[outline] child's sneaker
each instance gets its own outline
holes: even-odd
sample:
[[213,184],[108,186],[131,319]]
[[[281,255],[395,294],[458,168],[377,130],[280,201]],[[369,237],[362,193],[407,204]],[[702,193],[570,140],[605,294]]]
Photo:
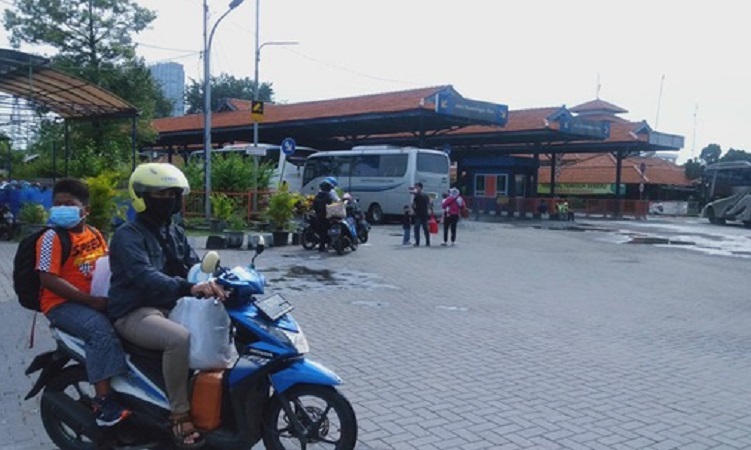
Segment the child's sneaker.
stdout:
[[109,427],[115,425],[130,416],[131,411],[118,404],[110,395],[103,397],[95,397],[93,403],[93,408],[96,415],[96,422],[99,427]]

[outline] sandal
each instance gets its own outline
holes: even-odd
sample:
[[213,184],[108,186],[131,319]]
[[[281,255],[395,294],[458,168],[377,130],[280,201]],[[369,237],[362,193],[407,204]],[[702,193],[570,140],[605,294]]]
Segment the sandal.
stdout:
[[203,436],[199,433],[192,422],[190,415],[187,412],[182,414],[174,415],[171,417],[173,438],[175,446],[181,449],[194,449],[202,447],[205,443]]

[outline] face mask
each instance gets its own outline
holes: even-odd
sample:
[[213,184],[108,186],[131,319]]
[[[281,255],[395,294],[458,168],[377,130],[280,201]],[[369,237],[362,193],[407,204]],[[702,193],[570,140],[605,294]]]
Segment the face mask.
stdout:
[[159,223],[169,223],[176,209],[179,206],[178,197],[164,198],[156,198],[148,196],[144,196],[144,201],[146,205],[146,214]]
[[80,208],[75,206],[53,206],[50,210],[50,216],[49,220],[53,225],[68,229],[72,228],[79,224],[82,219]]

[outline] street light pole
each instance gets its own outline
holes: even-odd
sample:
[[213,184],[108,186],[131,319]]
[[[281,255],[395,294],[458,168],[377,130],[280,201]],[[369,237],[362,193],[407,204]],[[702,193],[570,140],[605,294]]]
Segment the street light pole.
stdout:
[[241,4],[245,0],[232,0],[227,11],[217,20],[212,28],[210,33],[208,33],[208,7],[207,0],[203,0],[204,49],[203,53],[204,61],[204,136],[204,167],[205,189],[205,215],[206,219],[211,219],[211,206],[210,202],[211,188],[211,152],[212,148],[211,129],[211,91],[210,68],[210,54],[213,37],[215,31],[220,22],[233,10]]
[[[259,72],[260,54],[262,48],[267,45],[296,45],[300,42],[292,41],[272,41],[259,44],[260,0],[256,0],[256,17],[255,52],[254,83],[254,92],[253,99],[257,102],[260,98]],[[258,147],[258,121],[254,119],[253,134],[253,141],[254,147]]]

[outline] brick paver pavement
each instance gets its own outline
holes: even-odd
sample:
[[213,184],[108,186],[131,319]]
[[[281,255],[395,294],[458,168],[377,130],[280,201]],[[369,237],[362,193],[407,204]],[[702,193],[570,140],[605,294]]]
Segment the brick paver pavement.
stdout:
[[[360,426],[358,447],[365,450],[498,449],[751,449],[751,309],[748,261],[643,245],[619,245],[597,241],[591,234],[517,227],[501,224],[467,222],[460,225],[458,246],[424,248],[400,247],[400,227],[382,226],[374,228],[370,244],[344,257],[305,251],[298,247],[272,248],[256,262],[296,308],[294,313],[311,342],[311,357],[337,371],[345,380],[342,390],[355,406]],[[34,351],[26,348],[31,315],[16,305],[10,284],[13,244],[0,243],[0,380],[0,449],[52,449],[38,418],[38,400],[21,401],[32,382],[22,371],[36,353],[52,345],[42,325]],[[248,251],[224,251],[223,262],[233,264],[249,259]]]

